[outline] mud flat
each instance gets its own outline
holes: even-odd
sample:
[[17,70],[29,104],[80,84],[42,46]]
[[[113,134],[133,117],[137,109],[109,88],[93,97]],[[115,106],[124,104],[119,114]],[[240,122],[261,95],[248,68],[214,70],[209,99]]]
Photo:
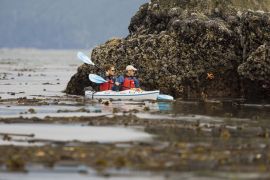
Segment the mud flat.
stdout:
[[[9,123],[2,126],[5,131],[6,135],[1,137],[3,142],[12,142],[14,137],[18,141],[18,135],[23,133],[27,136],[27,132],[21,132],[15,131],[19,121],[21,123],[18,127],[27,126],[35,127],[42,126],[46,123],[46,127],[53,129],[60,124],[64,124],[72,127],[77,124],[82,124],[90,129],[96,127],[114,127],[121,126],[128,129],[142,127],[147,134],[151,134],[153,138],[151,141],[133,140],[129,140],[122,142],[101,142],[97,141],[87,142],[75,140],[70,140],[74,134],[67,137],[66,141],[55,141],[49,138],[45,141],[38,140],[25,138],[23,142],[30,143],[26,146],[15,145],[11,146],[2,144],[0,148],[0,152],[6,154],[6,156],[2,156],[0,160],[4,171],[27,171],[28,164],[39,164],[53,168],[59,163],[76,163],[90,167],[98,171],[101,175],[111,168],[124,169],[128,169],[161,173],[161,177],[176,172],[182,172],[175,177],[186,177],[195,178],[202,173],[206,177],[224,178],[225,177],[238,177],[241,179],[249,178],[251,179],[262,178],[268,179],[269,159],[269,111],[268,107],[260,107],[249,108],[230,106],[227,101],[224,105],[213,103],[201,104],[197,104],[182,102],[176,102],[174,105],[179,107],[168,112],[149,111],[148,114],[144,111],[124,113],[119,112],[104,116],[66,117],[26,118],[21,117],[13,118],[2,118],[1,122]],[[8,135],[8,127],[12,127],[14,124],[14,135]],[[200,112],[188,113],[192,107]],[[57,138],[53,133],[48,130],[48,137],[53,136]],[[28,135],[36,133],[29,128]],[[62,135],[60,127],[58,135]],[[39,131],[38,127],[33,130]],[[36,145],[34,143],[45,143]],[[51,126],[47,125],[51,122]],[[248,118],[246,113],[249,113]],[[203,106],[204,111],[201,110]],[[218,112],[220,116],[216,115]],[[19,140],[22,141],[21,136]]]

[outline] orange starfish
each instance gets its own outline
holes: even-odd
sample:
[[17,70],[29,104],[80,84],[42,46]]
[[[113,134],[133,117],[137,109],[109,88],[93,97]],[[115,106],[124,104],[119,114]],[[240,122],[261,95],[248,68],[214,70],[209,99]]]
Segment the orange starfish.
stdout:
[[207,78],[205,78],[211,80],[214,79],[214,74],[210,72],[211,73],[207,73]]

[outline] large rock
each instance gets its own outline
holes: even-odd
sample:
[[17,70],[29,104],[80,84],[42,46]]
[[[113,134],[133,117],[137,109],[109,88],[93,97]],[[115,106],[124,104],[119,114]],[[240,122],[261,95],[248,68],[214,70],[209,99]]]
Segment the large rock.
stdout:
[[239,74],[243,77],[243,89],[245,93],[246,96],[253,100],[264,99],[269,99],[270,93],[270,44],[266,44],[259,46],[256,50],[249,55],[246,61],[239,66],[238,69]]
[[[266,98],[270,99],[269,88],[269,60],[270,14],[266,12],[260,11],[246,10],[246,8],[262,9],[268,11],[269,5],[268,1],[261,0],[260,7],[255,0],[247,1],[242,7],[240,1],[233,0],[231,1],[225,0],[221,1],[209,0],[152,0],[150,3],[144,4],[132,19],[129,27],[130,35],[124,39],[112,39],[102,45],[95,48],[92,53],[92,60],[101,67],[108,63],[115,64],[118,70],[118,73],[122,73],[126,65],[132,64],[139,69],[138,74],[142,87],[147,90],[154,89],[160,89],[163,93],[167,93],[176,97],[195,98],[199,98],[207,96],[211,97],[244,97],[250,99],[254,97],[259,99]],[[88,73],[99,73],[94,69],[84,64],[73,77],[67,87],[66,92],[73,94],[83,94],[84,87],[93,85],[87,80]],[[214,78],[207,76],[212,73]],[[260,96],[254,96],[254,94],[260,94]]]

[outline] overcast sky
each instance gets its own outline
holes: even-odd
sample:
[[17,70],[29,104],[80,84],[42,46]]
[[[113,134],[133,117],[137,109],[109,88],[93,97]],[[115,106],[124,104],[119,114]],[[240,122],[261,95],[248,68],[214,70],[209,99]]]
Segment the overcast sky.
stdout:
[[30,48],[38,48],[61,49],[79,48],[88,49],[104,42],[112,37],[124,37],[128,35],[128,27],[131,18],[138,10],[141,5],[150,1],[148,0],[0,0],[0,48],[6,47],[9,48],[19,48],[23,47]]

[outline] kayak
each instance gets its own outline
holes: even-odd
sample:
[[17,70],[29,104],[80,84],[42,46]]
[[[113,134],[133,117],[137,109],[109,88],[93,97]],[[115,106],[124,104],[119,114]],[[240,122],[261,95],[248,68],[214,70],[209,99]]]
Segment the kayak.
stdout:
[[160,92],[159,90],[151,91],[145,91],[139,90],[141,91],[136,90],[132,90],[116,91],[112,91],[110,90],[106,91],[102,91],[98,92],[87,90],[86,92],[85,90],[85,95],[87,98],[96,99],[103,99],[122,100],[157,100]]
[[157,98],[157,100],[162,101],[173,101],[174,99],[175,98],[169,95],[161,94],[159,94]]

